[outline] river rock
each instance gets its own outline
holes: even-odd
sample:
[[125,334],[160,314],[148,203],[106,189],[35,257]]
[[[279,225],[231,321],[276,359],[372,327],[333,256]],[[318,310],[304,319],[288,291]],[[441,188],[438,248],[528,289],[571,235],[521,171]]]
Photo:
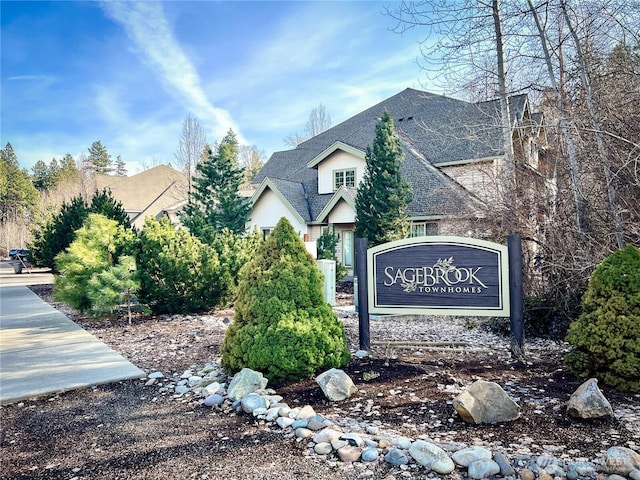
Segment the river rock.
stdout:
[[603,466],[606,473],[626,476],[635,469],[640,469],[640,454],[628,448],[616,446],[608,449],[602,458]]
[[492,455],[491,451],[485,448],[477,446],[472,446],[457,451],[453,453],[451,457],[454,462],[459,465],[464,467],[468,467],[472,463],[479,460],[486,459],[491,459]]
[[468,467],[468,471],[469,477],[478,480],[491,477],[500,473],[500,467],[497,463],[490,459],[484,458],[470,463]]
[[320,455],[326,455],[332,452],[333,449],[330,443],[324,442],[320,442],[322,443],[317,443],[314,447],[315,454],[316,453]]
[[595,418],[613,418],[614,414],[611,405],[602,393],[597,384],[597,378],[591,378],[579,386],[577,390],[570,396],[567,406],[567,413],[574,418],[590,419]]
[[203,402],[205,406],[216,406],[220,405],[225,402],[224,401],[224,397],[221,395],[217,394],[213,394],[206,397]]
[[222,390],[222,387],[220,383],[216,382],[212,382],[204,387],[202,393],[203,395],[207,396],[220,393],[220,390]]
[[246,413],[253,413],[257,409],[264,409],[266,414],[267,401],[262,396],[255,393],[250,393],[242,398],[241,402],[241,406],[242,410]]
[[246,368],[244,368],[235,375],[230,382],[227,394],[230,399],[235,400],[240,400],[250,393],[265,389],[269,379],[264,378],[263,373]]
[[336,451],[341,461],[346,462],[354,462],[359,460],[361,455],[362,451],[359,447],[345,446]]
[[405,465],[409,463],[409,459],[403,450],[397,449],[398,448],[393,448],[384,456],[384,460],[388,463],[395,466]]
[[437,473],[444,474],[450,474],[455,468],[455,464],[444,450],[432,443],[421,440],[415,440],[409,449],[409,453],[416,462],[424,466],[428,466]]
[[336,430],[329,429],[325,429],[313,436],[313,441],[316,443],[330,443],[334,440],[339,438],[343,433]]
[[348,398],[358,390],[351,379],[343,370],[333,368],[317,376],[316,381],[321,388],[325,396],[331,401],[341,401]]
[[308,419],[312,417],[316,414],[314,410],[310,405],[305,405],[307,406],[302,407],[298,412],[296,419]]
[[515,475],[515,471],[509,460],[506,455],[501,452],[495,452],[494,457],[494,461],[499,465],[500,469],[500,475],[507,477],[511,477]]
[[278,417],[276,420],[276,424],[282,428],[283,429],[284,429],[292,425],[295,420],[291,418],[287,417]]
[[361,455],[361,458],[363,462],[372,462],[377,460],[379,455],[378,452],[377,448],[371,447],[364,449]]
[[464,421],[468,423],[477,424],[485,423],[492,424],[516,420],[519,416],[519,407],[497,383],[478,380],[472,384],[464,391],[453,400],[453,405],[457,412]]

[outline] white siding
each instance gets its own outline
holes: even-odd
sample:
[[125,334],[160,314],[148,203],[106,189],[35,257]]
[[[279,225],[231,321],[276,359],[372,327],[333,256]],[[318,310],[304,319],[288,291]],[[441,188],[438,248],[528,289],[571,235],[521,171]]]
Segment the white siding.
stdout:
[[299,222],[295,215],[283,204],[276,194],[267,188],[263,192],[259,199],[255,204],[250,214],[250,219],[247,226],[250,231],[255,227],[260,231],[264,228],[271,228],[275,227],[279,220],[283,217],[287,218],[290,222],[295,230],[302,236],[307,233],[307,224]]
[[364,160],[341,150],[338,150],[318,164],[318,194],[333,193],[333,171],[338,170],[355,169],[356,177],[356,187],[364,177],[365,168],[366,164]]
[[348,223],[350,224],[355,222],[355,211],[348,203],[343,200],[339,200],[332,210],[329,214],[328,219],[329,224],[337,224]]

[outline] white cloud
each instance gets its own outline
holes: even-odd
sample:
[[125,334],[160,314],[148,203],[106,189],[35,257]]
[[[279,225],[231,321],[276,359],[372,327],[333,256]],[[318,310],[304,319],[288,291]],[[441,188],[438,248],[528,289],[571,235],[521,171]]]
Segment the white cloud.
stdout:
[[104,2],[102,5],[105,12],[123,27],[144,62],[149,64],[157,71],[172,93],[177,94],[186,104],[187,108],[212,127],[216,136],[223,137],[231,127],[240,141],[244,141],[238,127],[228,112],[213,105],[204,92],[198,72],[178,42],[165,16],[161,2]]

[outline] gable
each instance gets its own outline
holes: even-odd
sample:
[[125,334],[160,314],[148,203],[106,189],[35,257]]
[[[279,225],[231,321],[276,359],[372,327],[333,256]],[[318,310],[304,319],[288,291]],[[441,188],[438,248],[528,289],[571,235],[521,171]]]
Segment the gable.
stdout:
[[340,149],[333,152],[322,160],[317,166],[318,184],[318,194],[325,194],[332,193],[337,190],[334,184],[334,176],[336,172],[340,172],[353,171],[355,178],[355,187],[363,180],[366,167],[366,163],[364,159],[364,152],[362,156],[357,156],[352,153]]
[[283,217],[288,219],[296,231],[306,234],[306,222],[297,213],[280,193],[272,187],[268,186],[256,192],[252,201],[252,208],[247,226],[250,231],[256,227],[259,231],[266,228],[271,229],[276,226],[279,220]]

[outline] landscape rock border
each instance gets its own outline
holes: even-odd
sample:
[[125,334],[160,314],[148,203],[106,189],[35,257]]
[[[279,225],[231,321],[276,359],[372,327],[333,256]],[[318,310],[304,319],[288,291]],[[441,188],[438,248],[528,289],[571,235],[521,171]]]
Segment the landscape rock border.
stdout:
[[[376,425],[359,425],[354,429],[345,429],[315,412],[312,406],[290,407],[276,391],[266,387],[267,383],[260,372],[244,369],[231,379],[228,388],[234,387],[233,398],[227,391],[228,378],[219,364],[209,363],[197,371],[187,370],[175,381],[161,386],[161,393],[169,393],[172,389],[177,399],[189,392],[200,397],[202,405],[223,412],[234,412],[248,415],[267,424],[277,425],[284,433],[286,438],[294,438],[299,442],[307,442],[307,454],[325,457],[326,461],[357,465],[372,476],[376,465],[384,462],[403,471],[413,468],[428,474],[448,475],[457,470],[465,470],[468,478],[481,479],[498,475],[506,478],[526,480],[581,479],[596,479],[599,473],[608,474],[607,480],[640,480],[640,454],[629,448],[620,446],[611,447],[600,457],[589,461],[582,459],[571,461],[547,455],[520,455],[510,458],[499,450],[493,451],[476,445],[434,443],[425,435],[412,438],[381,432]],[[165,378],[160,371],[148,374],[147,387]],[[236,387],[242,385],[242,394]]]

